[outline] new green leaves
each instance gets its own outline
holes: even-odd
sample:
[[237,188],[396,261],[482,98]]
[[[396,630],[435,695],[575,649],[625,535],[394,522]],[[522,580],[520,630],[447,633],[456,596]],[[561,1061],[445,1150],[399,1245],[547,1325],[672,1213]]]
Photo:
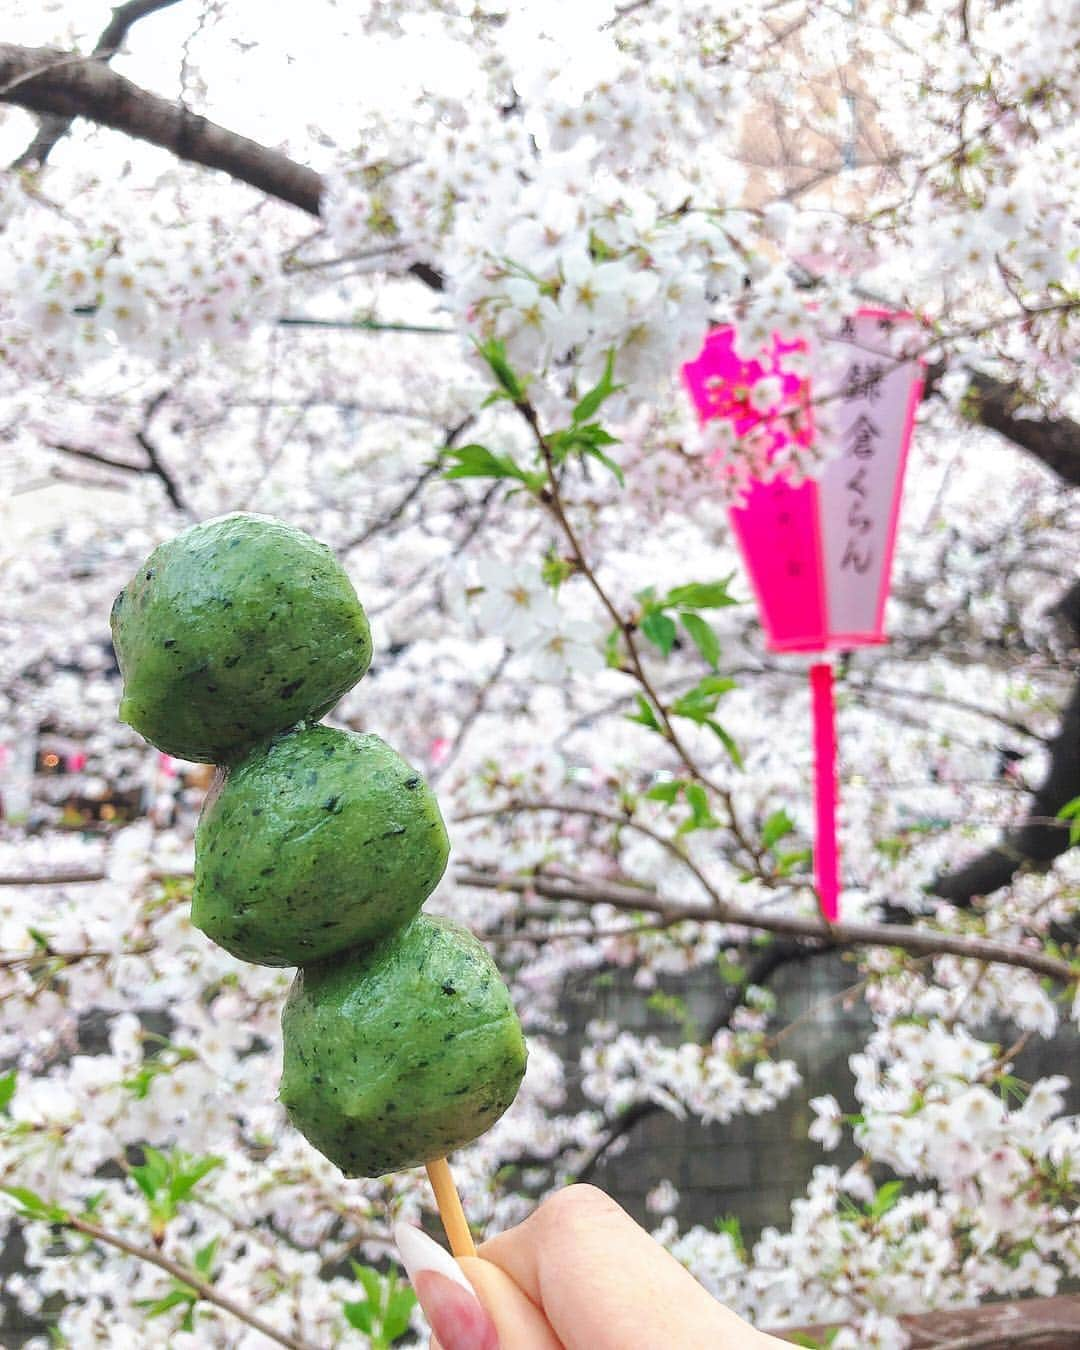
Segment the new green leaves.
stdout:
[[720,644],[711,624],[697,611],[722,608],[738,603],[728,592],[733,574],[725,579],[704,583],[690,583],[674,587],[664,597],[657,597],[653,588],[648,588],[635,596],[643,610],[639,625],[642,635],[668,657],[675,644],[678,621],[709,666],[715,671],[719,666]]
[[182,1202],[189,1198],[195,1187],[208,1173],[222,1165],[223,1159],[217,1156],[193,1157],[178,1149],[166,1154],[147,1145],[143,1145],[144,1163],[130,1168],[130,1175],[146,1198],[151,1217],[151,1232],[156,1238],[162,1235],[168,1223],[175,1217]]
[[717,636],[709,623],[699,615],[694,613],[682,613],[680,617],[682,624],[708,665],[714,670],[718,669],[720,652],[720,645]]
[[550,434],[548,440],[554,463],[561,464],[573,453],[579,454],[583,459],[591,457],[606,467],[615,477],[621,487],[626,485],[622,470],[605,452],[603,447],[615,444],[619,441],[592,419],[606,400],[624,387],[613,382],[614,350],[607,353],[604,372],[598,384],[584,395],[573,409],[569,428]]
[[510,457],[496,455],[480,444],[470,444],[463,447],[453,448],[445,452],[445,458],[454,462],[444,474],[445,479],[458,479],[471,477],[484,478],[508,478],[520,481],[533,492],[538,492],[544,484],[544,474],[525,470]]
[[417,1299],[410,1286],[401,1282],[395,1269],[384,1277],[375,1268],[352,1262],[353,1274],[363,1287],[365,1297],[361,1300],[346,1302],[343,1306],[344,1315],[350,1326],[369,1336],[371,1350],[386,1350],[409,1329],[410,1316]]
[[[552,467],[558,467],[572,456],[595,459],[611,472],[623,487],[623,472],[604,449],[619,442],[595,418],[605,401],[625,386],[614,384],[614,351],[609,351],[601,380],[581,398],[572,410],[570,425],[542,436],[527,395],[527,381],[512,369],[502,342],[493,339],[476,345],[477,351],[489,367],[497,387],[485,400],[484,407],[499,401],[508,401],[522,411],[543,446],[538,445],[538,459],[543,459],[545,448]],[[548,479],[545,471],[525,469],[511,455],[499,455],[478,443],[446,450],[443,458],[452,464],[444,473],[446,479],[477,478],[516,479],[535,495],[540,493]]]
[[678,826],[677,834],[681,835],[704,829],[709,830],[721,827],[722,822],[714,816],[709,808],[707,792],[702,785],[688,780],[672,780],[654,785],[644,795],[647,799],[660,801],[670,806],[675,804],[682,795],[691,814]]

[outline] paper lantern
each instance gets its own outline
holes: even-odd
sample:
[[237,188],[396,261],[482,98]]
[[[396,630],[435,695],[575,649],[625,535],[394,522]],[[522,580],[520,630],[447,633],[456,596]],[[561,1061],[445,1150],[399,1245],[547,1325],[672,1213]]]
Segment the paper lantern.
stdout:
[[[763,476],[748,483],[741,504],[730,509],[732,523],[756,596],[769,649],[780,652],[842,651],[885,642],[884,621],[905,465],[922,385],[922,362],[894,355],[894,332],[909,316],[863,308],[826,341],[842,345],[841,378],[835,392],[815,391],[806,343],[776,339],[748,361],[735,352],[732,328],[712,332],[699,358],[682,370],[702,422],[723,417],[737,436],[757,439]],[[831,665],[824,661],[810,667],[815,753],[816,838],[815,867],[822,914],[832,922],[838,917],[838,862],[835,827],[836,787],[836,737]],[[768,476],[768,462],[816,442],[815,397],[830,401],[828,424],[834,452],[818,478],[795,483],[787,471]]]

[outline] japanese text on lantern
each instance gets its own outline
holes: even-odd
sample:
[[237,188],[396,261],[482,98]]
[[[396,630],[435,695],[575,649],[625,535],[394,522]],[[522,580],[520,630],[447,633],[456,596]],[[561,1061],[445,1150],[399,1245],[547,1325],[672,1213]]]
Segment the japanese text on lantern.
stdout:
[[878,451],[881,430],[867,414],[861,412],[846,432],[844,451],[846,456],[856,460],[845,480],[845,491],[848,497],[846,519],[848,534],[841,562],[841,569],[853,569],[860,574],[866,573],[873,562],[873,549],[867,538],[874,529],[874,517],[868,511],[870,462]]

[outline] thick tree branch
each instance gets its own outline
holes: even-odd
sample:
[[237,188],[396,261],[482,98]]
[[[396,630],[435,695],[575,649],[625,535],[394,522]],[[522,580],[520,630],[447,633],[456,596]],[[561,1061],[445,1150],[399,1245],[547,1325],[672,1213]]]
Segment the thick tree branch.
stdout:
[[999,433],[1035,457],[1071,486],[1080,486],[1080,424],[1067,417],[1039,420],[1016,416],[1017,410],[1025,401],[1015,386],[975,371],[971,376],[965,399],[966,409],[977,423]]
[[[93,58],[103,63],[109,62],[123,44],[131,28],[142,18],[178,3],[178,0],[129,0],[114,8],[110,20],[100,35],[92,53]],[[27,149],[13,161],[11,168],[15,170],[44,165],[54,147],[69,131],[73,121],[71,117],[46,112],[42,116],[38,130]]]
[[[0,99],[39,114],[52,114],[69,119],[82,117],[165,149],[184,161],[215,169],[318,218],[324,183],[321,174],[279,152],[194,114],[182,104],[159,97],[110,70],[100,59],[47,48],[30,48],[0,43]],[[441,290],[444,284],[441,274],[427,263],[416,262],[407,271],[432,289]]]
[[[932,893],[961,906],[970,904],[974,898],[988,895],[1009,883],[1019,870],[1026,867],[1043,870],[1070,847],[1070,832],[1050,823],[1066,804],[1080,796],[1080,681],[1078,677],[1063,712],[1059,732],[1050,745],[1050,762],[1045,778],[1033,795],[1028,818],[1020,828],[1007,834],[1002,843],[975,858],[963,867],[935,878],[929,888]],[[1055,607],[1080,641],[1080,584],[1078,580]]]
[[46,48],[29,48],[0,43],[0,98],[34,112],[53,113],[70,118],[83,117],[170,151],[180,159],[218,170],[318,217],[323,182],[319,174],[278,152],[193,114],[182,105],[154,95],[107,68],[100,60]]
[[715,922],[773,933],[828,948],[880,947],[904,950],[919,956],[954,955],[960,958],[1026,969],[1068,985],[1077,981],[1078,973],[1069,963],[1036,948],[922,928],[858,922],[826,923],[820,919],[751,909],[728,903],[710,906],[668,901],[652,893],[609,883],[585,884],[568,882],[542,876],[481,871],[462,864],[455,878],[459,884],[485,889],[535,893],[551,899],[588,905],[604,905],[633,912],[656,912],[669,921]]
[[[1031,401],[1013,384],[976,371],[969,374],[969,381],[962,400],[963,413],[974,423],[996,432],[1040,461],[1070,486],[1080,486],[1080,424],[1065,415],[1041,420],[1017,415],[1020,409]],[[946,369],[944,361],[927,369],[923,390],[924,397],[932,397]]]

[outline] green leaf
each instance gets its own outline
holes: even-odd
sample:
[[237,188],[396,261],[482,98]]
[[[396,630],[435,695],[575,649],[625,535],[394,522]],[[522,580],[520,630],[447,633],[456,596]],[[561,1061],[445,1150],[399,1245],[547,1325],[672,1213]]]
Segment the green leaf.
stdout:
[[729,678],[713,675],[704,677],[698,684],[677,699],[671,706],[671,711],[676,715],[685,717],[700,724],[706,724],[721,697],[735,687],[735,682]]
[[374,1325],[374,1318],[372,1306],[366,1299],[362,1301],[347,1302],[343,1303],[343,1312],[346,1320],[351,1327],[370,1335]]
[[684,786],[685,798],[691,810],[691,815],[679,828],[677,833],[681,835],[700,829],[709,829],[718,828],[720,823],[709,809],[707,792],[699,783],[687,782]]
[[794,830],[794,823],[783,808],[771,813],[764,823],[762,834],[762,841],[765,848],[770,850],[778,842]]
[[504,343],[493,339],[482,343],[476,342],[476,348],[491,370],[498,384],[505,395],[515,402],[523,402],[525,398],[525,388],[509,363]]
[[662,728],[650,703],[643,695],[639,694],[635,697],[639,712],[635,715],[629,715],[628,720],[639,723],[651,729],[662,733]]
[[557,591],[560,585],[573,575],[577,566],[571,561],[559,555],[554,549],[550,549],[544,558],[541,567],[541,576],[545,583]]
[[606,637],[604,645],[605,663],[608,668],[618,668],[622,662],[619,653],[619,643],[622,631],[617,627],[613,627]]
[[148,1199],[152,1200],[156,1194],[159,1186],[159,1180],[149,1166],[137,1165],[130,1169],[131,1175],[140,1189]]
[[777,863],[776,870],[778,875],[787,876],[799,868],[808,868],[812,861],[812,849],[806,848],[782,853],[777,856]]
[[663,602],[665,605],[693,609],[720,608],[740,603],[730,596],[727,589],[735,574],[731,573],[726,579],[710,583],[692,583],[677,587],[670,591]]
[[681,613],[680,617],[682,624],[705,660],[714,671],[718,668],[720,653],[720,644],[710,624],[698,615],[691,613]]
[[1070,847],[1077,845],[1080,841],[1080,797],[1076,797],[1060,809],[1057,815],[1058,820],[1072,821],[1069,832],[1069,843]]
[[351,1262],[352,1269],[355,1277],[361,1284],[364,1289],[368,1300],[374,1307],[378,1307],[381,1301],[381,1295],[383,1282],[380,1273],[373,1267]]
[[682,780],[672,780],[655,784],[643,794],[647,799],[659,801],[669,805],[673,804],[678,798],[684,786]]
[[169,1191],[170,1199],[175,1203],[185,1199],[191,1192],[197,1183],[211,1171],[223,1165],[224,1159],[218,1156],[207,1156],[201,1159],[193,1160],[188,1166],[186,1159],[176,1161],[177,1172],[170,1182]]
[[724,1215],[713,1221],[717,1232],[727,1234],[731,1239],[738,1255],[743,1256],[746,1250],[740,1221],[737,1215]]
[[416,1296],[409,1285],[402,1285],[389,1294],[383,1319],[382,1332],[386,1340],[391,1343],[405,1334],[409,1329],[411,1313],[417,1301]]
[[17,1071],[13,1069],[0,1076],[0,1111],[5,1111],[15,1094],[17,1083]]
[[591,423],[583,426],[575,425],[548,435],[547,442],[553,461],[556,465],[563,464],[571,454],[576,452],[585,457],[595,458],[612,472],[622,487],[626,485],[621,469],[604,451],[601,447],[619,444],[619,440],[597,423]]
[[745,972],[742,966],[728,959],[722,952],[716,959],[716,966],[721,978],[726,984],[738,986],[742,983],[745,977]]
[[625,489],[625,477],[619,465],[598,447],[592,446],[585,453],[598,461],[612,473],[621,487]]
[[194,1264],[197,1271],[208,1278],[212,1271],[218,1245],[219,1239],[214,1238],[195,1253]]
[[169,1293],[157,1299],[149,1300],[137,1300],[135,1305],[145,1310],[147,1318],[153,1318],[163,1315],[177,1306],[193,1304],[197,1296],[193,1291],[183,1286],[178,1286]]
[[704,723],[717,737],[723,745],[736,768],[741,770],[745,767],[743,758],[734,740],[722,725],[713,719],[707,718]]
[[660,610],[654,610],[645,616],[640,626],[642,634],[654,645],[660,649],[665,657],[669,655],[675,643],[677,630],[674,621]]
[[525,470],[509,456],[497,456],[485,447],[478,444],[472,444],[462,447],[456,447],[445,452],[445,458],[456,460],[454,466],[444,472],[444,478],[450,480],[474,477],[481,478],[508,478],[520,481],[533,490],[538,490],[544,480],[542,475]]
[[7,1195],[19,1205],[19,1212],[22,1217],[56,1223],[66,1223],[68,1216],[65,1210],[51,1204],[33,1191],[23,1187],[0,1185],[0,1192]]
[[876,1219],[880,1218],[896,1205],[901,1197],[904,1183],[899,1180],[892,1180],[882,1184],[877,1191],[875,1197],[868,1210],[870,1217]]
[[613,376],[615,357],[615,348],[608,350],[603,374],[597,385],[585,394],[572,411],[572,423],[579,424],[589,421],[609,397],[626,386],[620,385],[616,386],[613,382]]

